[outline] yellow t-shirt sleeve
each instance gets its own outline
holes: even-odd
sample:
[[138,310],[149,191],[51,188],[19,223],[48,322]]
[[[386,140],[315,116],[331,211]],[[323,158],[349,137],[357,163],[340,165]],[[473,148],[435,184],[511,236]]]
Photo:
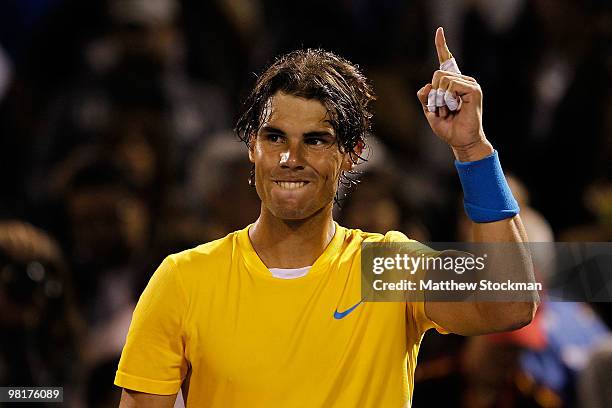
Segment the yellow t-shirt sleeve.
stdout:
[[117,386],[141,392],[162,395],[169,395],[177,393],[187,373],[188,365],[185,355],[184,322],[187,306],[186,295],[175,264],[171,257],[167,257],[156,270],[140,298],[133,314],[131,323],[114,382]]
[[[434,327],[440,334],[448,334],[449,332],[431,320],[425,313],[425,301],[407,301],[407,308],[409,315],[413,320],[416,328],[419,333],[423,333],[429,329]],[[415,254],[433,254],[431,255],[436,256],[440,253],[417,241],[411,239],[402,233],[397,231],[388,231],[384,238],[384,242],[409,242],[414,244],[414,250]]]

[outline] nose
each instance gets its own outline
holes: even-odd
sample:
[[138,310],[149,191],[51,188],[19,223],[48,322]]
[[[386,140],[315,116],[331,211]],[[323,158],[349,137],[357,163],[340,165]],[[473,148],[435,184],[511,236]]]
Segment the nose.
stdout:
[[304,169],[304,153],[299,143],[289,143],[284,151],[280,153],[280,159],[279,164],[282,168],[297,169]]

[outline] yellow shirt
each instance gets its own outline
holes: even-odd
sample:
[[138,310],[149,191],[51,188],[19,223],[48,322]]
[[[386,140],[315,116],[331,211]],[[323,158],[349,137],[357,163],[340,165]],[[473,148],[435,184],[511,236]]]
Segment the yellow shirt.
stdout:
[[412,396],[413,376],[422,334],[435,325],[425,316],[423,303],[388,302],[361,302],[360,250],[362,242],[388,242],[409,241],[402,233],[392,231],[384,235],[347,229],[336,224],[336,234],[306,276],[288,280],[273,277],[254,250],[248,236],[248,227],[220,239],[168,257],[162,263],[151,279],[136,307],[114,383],[125,388],[148,393],[166,395],[177,393],[184,381],[184,395],[187,407],[409,407]]

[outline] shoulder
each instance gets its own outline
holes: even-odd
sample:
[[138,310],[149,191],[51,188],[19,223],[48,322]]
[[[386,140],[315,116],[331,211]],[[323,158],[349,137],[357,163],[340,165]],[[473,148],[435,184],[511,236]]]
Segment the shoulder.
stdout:
[[364,245],[365,244],[379,244],[397,242],[415,242],[402,233],[397,231],[389,231],[385,234],[368,232],[357,229],[353,229],[342,227],[344,230],[344,242],[342,243],[341,250],[345,257],[350,257],[359,256]]
[[213,272],[227,270],[230,266],[239,246],[238,241],[238,237],[242,230],[231,232],[223,238],[217,239],[180,252],[169,255],[164,262],[169,262],[175,270],[182,280],[200,279],[213,275]]
[[345,235],[345,250],[357,253],[362,248],[362,244],[374,244],[378,249],[380,244],[394,244],[387,247],[387,250],[396,251],[406,251],[414,255],[421,254],[430,254],[436,256],[439,252],[435,251],[425,244],[410,238],[403,233],[399,231],[392,230],[385,233],[376,233],[366,232],[359,229],[347,229]]
[[409,238],[401,232],[392,230],[385,233],[385,234],[369,232],[363,231],[359,229],[352,229],[346,228],[345,240],[349,241],[364,242],[416,242]]
[[183,266],[190,263],[205,260],[208,258],[214,258],[218,256],[221,256],[227,253],[231,253],[232,249],[235,244],[236,236],[241,231],[235,231],[222,238],[198,245],[195,247],[172,254],[168,257],[178,266]]

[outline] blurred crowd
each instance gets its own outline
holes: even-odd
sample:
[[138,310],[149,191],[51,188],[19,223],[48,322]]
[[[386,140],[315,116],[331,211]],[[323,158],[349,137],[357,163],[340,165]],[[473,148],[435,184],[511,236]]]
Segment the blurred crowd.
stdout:
[[[279,54],[298,48],[323,47],[359,64],[377,91],[375,125],[355,191],[343,191],[334,215],[342,225],[374,232],[399,230],[420,241],[454,241],[471,239],[461,204],[461,192],[449,148],[431,133],[415,94],[438,68],[432,34],[441,25],[463,72],[478,79],[484,91],[484,129],[501,157],[532,242],[612,240],[612,13],[606,0],[314,0],[294,3],[275,0],[89,0],[6,0],[0,6],[0,385],[63,385],[69,407],[116,407],[120,391],[111,384],[135,303],[157,265],[167,255],[221,237],[254,221],[259,213],[259,199],[247,182],[251,167],[243,144],[233,134],[233,124],[256,75]],[[602,378],[612,374],[611,304],[544,303],[533,325],[511,334],[470,338],[428,332],[421,349],[415,380],[414,406],[521,407],[612,407],[611,391]]]

